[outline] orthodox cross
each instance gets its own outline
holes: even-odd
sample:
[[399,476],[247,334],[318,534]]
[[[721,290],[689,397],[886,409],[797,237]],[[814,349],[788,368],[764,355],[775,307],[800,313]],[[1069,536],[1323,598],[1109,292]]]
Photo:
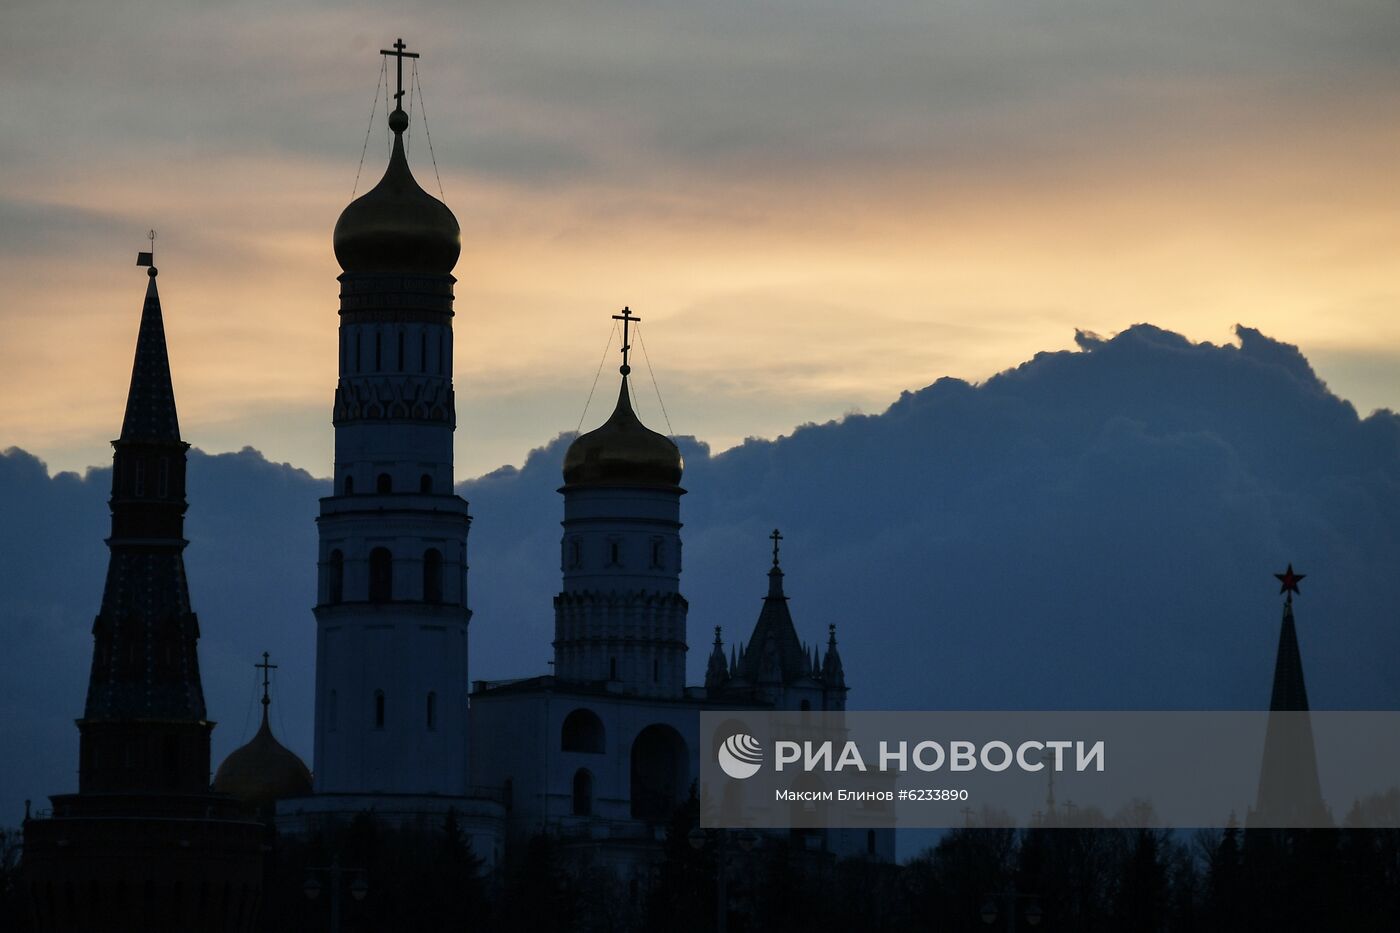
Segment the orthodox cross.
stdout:
[[779,552],[780,542],[783,538],[778,529],[775,528],[769,537],[773,542],[773,564],[775,567],[779,566]]
[[380,55],[394,55],[397,60],[397,89],[395,95],[397,109],[402,109],[402,103],[401,99],[404,93],[402,86],[402,66],[404,57],[416,59],[420,57],[419,53],[412,53],[404,51],[406,47],[400,37],[394,44],[392,50],[381,50]]
[[1280,574],[1275,574],[1275,576],[1281,583],[1280,593],[1287,593],[1287,599],[1291,604],[1292,594],[1300,594],[1298,584],[1307,575],[1295,573],[1290,562],[1285,572]]
[[264,707],[264,714],[270,704],[269,693],[269,672],[273,669],[277,669],[278,665],[269,664],[269,652],[264,652],[262,663],[253,665],[258,669],[261,669],[263,673],[263,696],[261,701]]
[[630,374],[629,356],[630,350],[629,325],[633,322],[640,322],[640,318],[631,314],[629,307],[624,307],[622,314],[612,316],[613,320],[622,320],[624,329],[622,349],[623,363],[620,371],[624,376]]

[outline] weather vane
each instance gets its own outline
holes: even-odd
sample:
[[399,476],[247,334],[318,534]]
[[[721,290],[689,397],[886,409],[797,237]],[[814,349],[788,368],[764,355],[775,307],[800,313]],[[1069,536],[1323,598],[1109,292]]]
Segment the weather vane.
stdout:
[[156,237],[156,233],[152,228],[148,233],[147,237],[150,243],[150,251],[142,251],[138,253],[137,266],[151,267],[150,275],[155,275],[153,259],[154,253],[154,241]]
[[404,58],[411,58],[416,59],[420,57],[420,53],[414,53],[403,51],[406,47],[402,39],[398,38],[391,49],[380,50],[380,55],[394,55],[397,60],[397,74],[395,99],[397,109],[402,110],[402,98],[404,94],[402,78],[402,67]]
[[623,376],[630,374],[629,354],[630,350],[629,325],[633,322],[640,322],[640,318],[631,314],[629,307],[624,307],[622,314],[611,316],[616,320],[622,320],[624,329],[622,349],[623,361],[620,371]]

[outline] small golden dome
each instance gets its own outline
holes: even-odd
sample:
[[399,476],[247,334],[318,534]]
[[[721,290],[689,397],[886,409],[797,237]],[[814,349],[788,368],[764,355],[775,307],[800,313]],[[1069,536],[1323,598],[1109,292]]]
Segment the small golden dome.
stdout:
[[276,740],[272,734],[265,709],[260,729],[251,741],[230,753],[217,770],[213,784],[215,792],[229,794],[260,811],[264,811],[276,800],[309,795],[312,791],[312,776],[306,765],[299,757]]
[[403,147],[402,132],[408,120],[400,109],[390,115],[390,125],[395,134],[391,157],[384,176],[375,187],[346,207],[336,223],[333,240],[336,257],[344,272],[374,272],[451,273],[460,255],[460,228],[451,210],[420,187],[410,171]]
[[602,426],[575,439],[565,455],[563,473],[565,485],[607,485],[676,486],[680,482],[684,466],[683,458],[676,444],[665,436],[649,429],[639,421],[630,404],[627,378],[624,374],[616,409]]

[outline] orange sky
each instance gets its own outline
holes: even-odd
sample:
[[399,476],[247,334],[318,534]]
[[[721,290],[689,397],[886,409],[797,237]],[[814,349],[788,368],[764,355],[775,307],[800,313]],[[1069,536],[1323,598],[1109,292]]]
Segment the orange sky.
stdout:
[[[577,425],[615,311],[626,303],[644,317],[644,336],[673,428],[721,447],[855,409],[873,411],[945,374],[978,380],[1045,350],[1072,346],[1075,327],[1107,333],[1144,320],[1200,340],[1227,341],[1237,321],[1301,346],[1331,386],[1363,410],[1400,404],[1400,188],[1400,24],[1383,1],[1316,10],[1304,3],[1142,4],[884,3],[722,3],[702,9],[678,4],[602,4],[588,15],[568,5],[413,6],[399,21],[325,2],[280,15],[271,3],[161,13],[96,4],[19,6],[0,44],[5,87],[0,180],[0,448],[17,444],[66,469],[107,462],[121,415],[145,276],[131,264],[152,225],[185,439],[212,452],[250,444],[320,475],[329,474],[337,292],[330,229],[351,194],[377,72],[376,49],[400,33],[424,54],[421,73],[442,187],[464,230],[457,294],[458,478],[480,474]],[[385,163],[381,108],[358,190],[373,184]],[[424,138],[415,134],[411,162],[424,188],[436,188]],[[648,378],[638,385],[644,419],[665,430]],[[607,380],[583,426],[602,420]]]

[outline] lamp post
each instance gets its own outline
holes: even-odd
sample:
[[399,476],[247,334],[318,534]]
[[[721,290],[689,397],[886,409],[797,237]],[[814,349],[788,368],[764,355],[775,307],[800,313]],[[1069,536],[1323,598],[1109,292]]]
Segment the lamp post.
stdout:
[[[716,839],[716,933],[726,933],[728,908],[727,879],[728,829],[720,828],[715,831]],[[702,850],[707,842],[707,832],[698,827],[688,833],[687,838],[692,848],[697,851]],[[737,839],[740,849],[747,853],[758,843],[758,837],[748,829],[739,834]]]
[[[979,913],[984,924],[990,926],[995,923],[1000,915],[998,904],[1002,902],[1005,906],[1008,933],[1016,933],[1018,916],[1023,916],[1028,926],[1037,927],[1043,918],[1037,895],[1013,892],[998,892],[987,895],[987,900]],[[1024,908],[1018,911],[1019,901],[1030,901]]]
[[330,933],[340,933],[341,883],[341,875],[348,873],[356,873],[355,879],[349,886],[352,897],[357,901],[363,901],[367,895],[369,888],[364,876],[365,868],[342,868],[339,863],[339,852],[333,858],[330,866],[307,868],[308,877],[303,887],[304,892],[308,899],[314,901],[319,897],[322,885],[311,873],[323,873],[327,875],[330,887]]

